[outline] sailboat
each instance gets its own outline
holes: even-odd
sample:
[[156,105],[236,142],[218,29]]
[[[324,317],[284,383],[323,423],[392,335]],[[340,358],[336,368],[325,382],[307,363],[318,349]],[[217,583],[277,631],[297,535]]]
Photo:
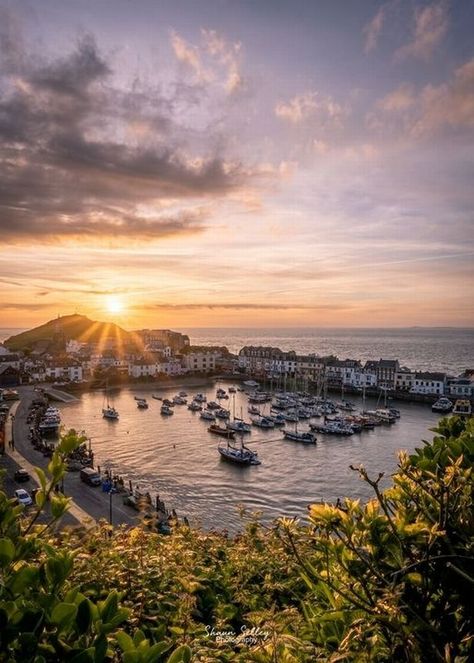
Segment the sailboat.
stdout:
[[108,396],[108,383],[106,383],[105,391],[104,396],[104,400],[106,400],[106,405],[102,409],[102,413],[104,418],[111,420],[119,420],[119,414],[117,410],[110,404]]
[[258,453],[249,449],[249,448],[244,445],[243,440],[243,436],[241,436],[241,443],[240,448],[232,444],[228,438],[226,446],[218,446],[218,451],[223,459],[236,464],[248,466],[251,465],[258,465],[262,463],[258,458]]

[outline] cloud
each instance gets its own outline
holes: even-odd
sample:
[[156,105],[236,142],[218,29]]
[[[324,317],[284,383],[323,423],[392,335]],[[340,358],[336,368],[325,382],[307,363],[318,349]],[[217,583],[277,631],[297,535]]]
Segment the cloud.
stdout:
[[172,32],[171,37],[171,44],[175,55],[178,60],[193,71],[199,81],[207,82],[212,80],[212,74],[204,68],[198,48],[190,45],[180,35],[175,32]]
[[386,112],[400,112],[412,107],[416,101],[413,86],[404,82],[397,88],[388,94],[377,102],[377,107]]
[[244,80],[240,68],[240,62],[241,42],[229,42],[215,30],[207,29],[201,29],[201,45],[192,45],[176,32],[171,33],[171,43],[175,56],[179,62],[184,64],[193,74],[197,81],[206,85],[217,85],[224,89],[227,94],[232,95],[244,88]]
[[371,129],[382,131],[402,131],[406,135],[416,138],[431,136],[448,131],[466,132],[470,133],[474,125],[474,58],[455,69],[451,79],[437,86],[427,85],[418,90],[408,84],[403,84],[385,96],[376,103],[376,110],[368,114],[368,124]]
[[203,29],[202,34],[206,50],[212,56],[218,59],[222,65],[226,68],[226,76],[225,87],[228,93],[232,94],[238,91],[244,87],[244,80],[240,70],[239,58],[241,49],[241,42],[229,43],[220,35],[214,30],[209,30]]
[[422,8],[416,8],[414,18],[413,39],[409,42],[398,49],[395,54],[395,60],[404,60],[411,57],[422,60],[428,61],[447,33],[449,23],[448,6],[444,0],[426,6]]
[[307,121],[311,121],[321,126],[333,125],[340,126],[346,111],[341,105],[334,101],[331,96],[325,96],[318,92],[314,91],[308,91],[304,93],[296,96],[287,102],[281,102],[276,105],[275,110],[275,115],[279,118],[296,125]]
[[376,47],[386,19],[387,5],[382,5],[370,22],[364,27],[363,33],[365,38],[364,45],[364,52],[367,54],[373,51]]
[[437,86],[428,85],[422,89],[419,99],[420,113],[413,127],[413,134],[426,134],[441,130],[443,128],[474,128],[474,58],[455,70],[453,79],[447,83]]
[[352,307],[350,305],[340,304],[303,305],[295,304],[275,304],[253,303],[213,303],[191,304],[181,304],[162,303],[153,305],[154,309],[175,310],[213,310],[217,309],[221,310],[233,310],[237,311],[242,310],[344,310]]
[[[252,168],[244,168],[234,158],[231,162],[223,156],[225,138],[219,130],[219,149],[203,146],[212,144],[212,131],[208,128],[202,133],[178,124],[176,108],[186,109],[188,89],[177,88],[174,97],[166,97],[158,88],[142,86],[136,82],[129,88],[118,87],[114,82],[114,72],[110,62],[100,51],[92,36],[85,35],[67,57],[49,60],[19,49],[18,42],[15,57],[11,57],[12,30],[11,23],[1,27],[0,52],[3,56],[0,66],[0,229],[4,242],[34,236],[46,241],[77,237],[131,237],[136,240],[164,237],[203,230],[205,218],[212,210],[201,201],[238,191],[253,174]],[[165,209],[168,200],[185,207],[171,212]],[[180,55],[193,63],[192,54],[184,45]]]

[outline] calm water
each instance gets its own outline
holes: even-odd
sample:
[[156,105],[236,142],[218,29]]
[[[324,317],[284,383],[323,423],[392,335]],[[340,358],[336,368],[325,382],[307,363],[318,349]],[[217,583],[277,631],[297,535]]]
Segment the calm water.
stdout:
[[[307,505],[316,500],[334,500],[342,496],[367,498],[371,493],[348,466],[363,464],[374,474],[380,471],[390,474],[396,469],[398,449],[414,450],[422,438],[431,439],[430,429],[438,419],[427,406],[401,404],[402,418],[395,424],[346,438],[319,436],[317,447],[308,446],[284,440],[279,430],[263,431],[255,428],[246,438],[247,445],[258,450],[263,465],[246,468],[231,465],[220,459],[217,448],[220,439],[208,433],[207,424],[184,406],[176,406],[173,417],[161,417],[160,402],[151,398],[151,391],[139,388],[116,391],[113,401],[120,414],[119,422],[110,422],[102,418],[103,395],[98,392],[84,394],[79,402],[60,406],[65,426],[84,430],[91,436],[97,464],[110,467],[152,493],[158,492],[171,508],[206,527],[226,527],[234,531],[237,526],[236,505],[241,504],[251,510],[261,510],[265,522],[281,515],[304,517]],[[235,410],[238,417],[243,409],[244,418],[248,419],[246,396],[238,391],[235,398]],[[138,410],[133,396],[147,396],[149,404],[149,410]],[[210,400],[215,398],[215,388],[204,390]],[[159,392],[163,396],[173,396],[174,390]],[[300,423],[298,430],[307,430],[307,424]],[[187,389],[190,395],[201,389]],[[227,406],[232,412],[233,406],[231,399]]]
[[244,345],[266,345],[275,346],[285,351],[294,350],[299,354],[314,353],[321,355],[335,354],[341,359],[352,358],[364,361],[369,359],[390,358],[399,359],[401,364],[417,370],[440,370],[456,375],[468,367],[474,367],[474,329],[442,328],[437,329],[423,328],[397,329],[315,329],[308,328],[274,329],[216,329],[194,328],[194,329],[179,330],[189,334],[193,345],[226,345],[230,351],[237,353]]

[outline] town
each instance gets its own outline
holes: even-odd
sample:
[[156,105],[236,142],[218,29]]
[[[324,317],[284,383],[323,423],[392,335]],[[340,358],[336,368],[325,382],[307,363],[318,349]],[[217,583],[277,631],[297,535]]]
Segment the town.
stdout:
[[[268,381],[279,387],[289,386],[324,391],[344,390],[354,393],[363,391],[369,395],[384,391],[403,399],[431,402],[443,396],[472,400],[474,396],[474,369],[467,368],[461,375],[449,375],[440,371],[425,372],[403,366],[394,358],[381,358],[363,362],[352,358],[340,359],[336,356],[300,355],[293,351],[283,351],[276,347],[246,346],[234,355],[224,346],[193,346],[188,335],[166,329],[144,330],[125,332],[118,327],[90,321],[82,316],[64,316],[33,330],[8,339],[0,347],[0,387],[9,389],[19,385],[49,383],[77,389],[98,388],[109,385],[166,381],[184,376],[213,376],[222,375]],[[68,333],[72,322],[86,324],[91,328],[102,324],[100,334],[89,340],[90,332],[78,338]],[[30,336],[37,330],[44,330],[40,338]]]

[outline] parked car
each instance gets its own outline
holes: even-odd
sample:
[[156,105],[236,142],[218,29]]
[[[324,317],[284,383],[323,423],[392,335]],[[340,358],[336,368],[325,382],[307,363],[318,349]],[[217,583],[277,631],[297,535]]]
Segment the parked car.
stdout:
[[14,493],[14,495],[18,503],[27,506],[32,505],[33,501],[31,497],[27,491],[23,489],[17,489]]
[[30,477],[29,473],[25,470],[21,468],[14,473],[14,480],[18,482],[24,482],[29,481]]

